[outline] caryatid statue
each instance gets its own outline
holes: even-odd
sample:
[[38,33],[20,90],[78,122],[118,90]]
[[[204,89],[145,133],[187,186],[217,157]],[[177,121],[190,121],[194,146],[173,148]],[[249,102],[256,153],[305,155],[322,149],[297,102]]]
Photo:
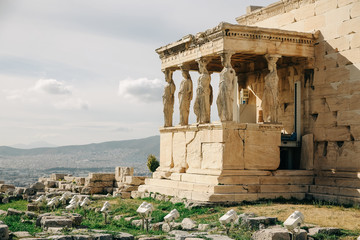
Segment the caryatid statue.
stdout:
[[163,98],[163,102],[164,108],[163,107],[164,117],[164,127],[168,127],[172,126],[172,122],[174,109],[174,95],[176,88],[172,77],[173,75],[173,71],[169,69],[164,70],[165,78],[165,79],[167,83],[164,89],[164,93],[162,97]]
[[196,92],[196,97],[194,105],[194,113],[196,114],[198,123],[209,123],[210,121],[210,107],[211,105],[213,100],[212,87],[210,84],[211,78],[209,73],[206,67],[210,60],[210,59],[201,58],[197,60],[196,60],[198,64],[199,68],[199,71],[200,75],[198,81],[198,86]]
[[234,83],[236,78],[236,74],[234,70],[231,65],[231,59],[232,53],[228,52],[223,52],[221,55],[221,61],[224,68],[223,69],[220,74],[219,91],[216,103],[217,103],[218,113],[221,122],[228,121],[233,121],[233,114],[234,92]]
[[277,68],[276,63],[281,56],[279,55],[272,55],[267,54],[265,57],[268,63],[268,68],[270,72],[270,73],[266,75],[264,81],[265,81],[263,94],[261,107],[262,107],[263,112],[263,116],[264,122],[275,123],[278,121],[278,117],[277,110],[279,104],[278,93],[278,85],[279,79],[277,73]]
[[190,103],[193,97],[193,84],[190,76],[188,67],[183,65],[179,68],[181,68],[183,79],[180,85],[180,87],[178,95],[179,100],[180,120],[180,125],[188,125],[188,121],[190,108]]

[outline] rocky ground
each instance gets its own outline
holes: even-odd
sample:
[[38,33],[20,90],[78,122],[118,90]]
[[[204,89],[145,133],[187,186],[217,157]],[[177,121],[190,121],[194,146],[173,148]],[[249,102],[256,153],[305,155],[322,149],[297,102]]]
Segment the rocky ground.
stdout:
[[[222,208],[190,202],[185,203],[187,208],[186,212],[181,210],[184,203],[182,199],[163,199],[168,201],[168,206],[146,197],[146,201],[153,201],[154,209],[147,232],[143,227],[143,222],[136,213],[132,217],[129,210],[143,201],[139,199],[132,203],[104,195],[96,195],[91,198],[91,203],[86,212],[79,207],[74,211],[66,211],[69,200],[55,209],[48,208],[45,203],[36,205],[34,198],[27,203],[25,211],[9,208],[5,211],[0,209],[0,219],[4,219],[4,222],[0,222],[0,240],[18,239],[27,240],[33,239],[62,240],[128,240],[135,239],[148,240],[165,239],[188,240],[204,239],[225,240],[229,239],[280,240],[291,240],[291,235],[275,217],[256,216],[249,213],[236,215],[236,219],[230,224],[220,225],[217,218],[223,214],[217,211]],[[304,225],[294,239],[301,240],[332,239],[356,239],[356,237],[342,238],[342,230],[338,228],[325,228],[312,225]],[[164,209],[164,206],[173,207],[177,206],[181,214],[189,216],[184,218],[179,222],[164,222],[163,218],[159,218],[159,209]],[[10,230],[14,227],[13,223],[6,225],[5,221],[11,221],[8,219],[14,219],[24,225],[34,225],[39,230],[34,232]],[[101,214],[101,207],[105,201],[113,203],[111,209],[107,212],[105,221],[105,214]],[[89,221],[93,221],[95,215],[98,222],[98,228],[89,227]],[[76,194],[71,194],[79,197],[79,202],[89,196]],[[54,197],[54,193],[47,194],[48,200]],[[208,212],[215,214],[209,219]],[[206,221],[202,221],[203,216],[207,216]],[[127,211],[124,206],[130,206]],[[120,213],[118,209],[123,209]]]
[[[142,178],[133,176],[133,169],[117,167],[113,173],[90,174],[88,178],[74,177],[63,174],[54,174],[49,178],[40,178],[39,181],[26,188],[16,187],[0,181],[0,226],[0,240],[20,239],[24,240],[37,239],[78,240],[101,240],[134,239],[150,240],[163,239],[189,240],[204,239],[225,240],[229,239],[246,240],[289,240],[293,237],[277,217],[269,217],[242,212],[243,207],[234,205],[223,206],[206,203],[194,202],[153,193],[144,193],[140,196],[135,195],[137,186],[143,182]],[[323,227],[312,224],[302,223],[301,229],[297,230],[294,239],[300,240],[341,239],[345,240],[356,239],[360,233],[360,229],[350,231],[332,227]],[[145,201],[152,204],[148,227],[144,228],[144,223],[139,214],[139,205]],[[175,221],[166,222],[164,217],[173,209],[177,209],[179,216]],[[228,223],[219,222],[220,218],[232,208],[233,214]],[[108,194],[92,194],[93,190],[109,192]],[[355,213],[359,210],[354,208]]]
[[[33,237],[29,232],[23,231],[10,232],[8,226],[0,221],[0,239],[4,240],[13,239],[17,239],[28,240],[32,239],[73,240],[134,240],[134,235],[123,232],[114,232],[110,233],[105,230],[88,229],[81,226],[83,215],[72,213],[64,213],[60,215],[55,215],[51,213],[38,214],[34,212],[28,211],[24,212],[9,208],[7,211],[0,211],[0,215],[13,216],[21,216],[22,221],[35,221],[36,225],[41,227],[42,231],[37,233]],[[226,235],[226,228],[214,227],[217,223],[199,224],[189,218],[185,218],[179,223],[166,223],[162,222],[154,223],[149,226],[150,231],[162,231],[163,233],[157,236],[152,233],[143,235],[137,235],[135,238],[143,240],[170,239],[186,240],[205,239],[222,240],[233,239]],[[277,218],[260,217],[256,217],[250,214],[240,214],[234,223],[233,228],[244,227],[251,229],[256,229],[252,235],[252,239],[261,240],[271,239],[278,240],[282,240],[291,239],[291,236],[285,228],[277,224]],[[340,233],[340,229],[334,228],[324,228],[314,227],[307,230],[301,229],[294,239],[302,240],[311,239],[315,239],[318,234],[336,235]],[[133,218],[129,218],[124,221],[131,222],[132,225],[141,229],[142,227],[141,220],[133,220]],[[120,216],[115,216],[109,220],[112,221]],[[230,233],[233,229],[227,228]]]

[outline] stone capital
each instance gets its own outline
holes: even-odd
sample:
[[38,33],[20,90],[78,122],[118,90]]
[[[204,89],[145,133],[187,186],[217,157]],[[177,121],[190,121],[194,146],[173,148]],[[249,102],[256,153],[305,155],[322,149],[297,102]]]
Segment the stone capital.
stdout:
[[187,71],[187,73],[190,69],[190,68],[189,64],[183,63],[181,64],[179,64],[178,67],[179,67],[181,71]]
[[200,57],[194,60],[197,62],[197,63],[202,62],[206,64],[207,64],[211,61],[213,57]]
[[267,54],[266,53],[265,58],[268,62],[273,61],[277,62],[276,61],[280,58],[283,56],[282,55],[276,54]]
[[206,57],[202,57],[195,60],[197,62],[199,70],[198,69],[199,73],[201,73],[207,72],[207,66],[208,64],[211,60],[211,58]]
[[232,55],[236,52],[230,51],[222,51],[217,54],[219,54],[221,58],[221,62],[224,68],[225,67],[232,67],[231,64],[231,59]]
[[278,59],[282,57],[281,55],[277,54],[267,54],[264,56],[267,61],[268,65],[268,70],[269,68],[270,72],[276,71],[277,69],[276,62],[277,64]]

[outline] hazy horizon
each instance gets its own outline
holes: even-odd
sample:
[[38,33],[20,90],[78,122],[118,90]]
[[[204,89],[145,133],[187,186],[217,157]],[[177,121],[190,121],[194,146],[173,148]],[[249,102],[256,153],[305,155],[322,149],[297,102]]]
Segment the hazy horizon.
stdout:
[[0,147],[8,147],[20,149],[25,150],[40,148],[55,148],[60,147],[77,146],[81,146],[95,144],[99,144],[111,142],[118,142],[136,140],[145,139],[155,137],[159,137],[159,135],[153,135],[151,136],[147,136],[140,138],[135,138],[120,140],[116,140],[97,142],[92,142],[76,144],[56,145],[53,144],[45,141],[33,142],[28,144],[24,144],[4,145],[0,145]]

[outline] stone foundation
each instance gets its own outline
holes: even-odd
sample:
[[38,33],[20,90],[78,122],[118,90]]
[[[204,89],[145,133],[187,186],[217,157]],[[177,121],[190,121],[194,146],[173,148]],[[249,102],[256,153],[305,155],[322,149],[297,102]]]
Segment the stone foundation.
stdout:
[[315,175],[315,184],[309,188],[309,195],[316,199],[331,202],[342,204],[360,204],[360,172],[329,171],[322,171]]
[[160,166],[151,179],[146,179],[145,184],[139,187],[138,192],[152,192],[197,201],[220,202],[232,202],[251,201],[264,198],[269,199],[281,197],[303,199],[308,191],[309,186],[313,184],[313,170],[276,170],[280,163],[280,154],[279,150],[281,135],[281,125],[263,124],[256,124],[227,122],[178,127],[164,128],[160,130],[161,134]]
[[278,170],[274,171],[252,170],[238,170],[240,171],[224,173],[220,176],[212,175],[206,175],[187,173],[172,173],[167,179],[159,178],[146,179],[145,184],[140,186],[138,192],[152,192],[180,198],[186,198],[189,200],[215,202],[230,202],[253,201],[260,199],[272,199],[282,197],[287,199],[294,198],[303,200],[308,192],[309,187],[313,182],[313,171],[305,170]]

